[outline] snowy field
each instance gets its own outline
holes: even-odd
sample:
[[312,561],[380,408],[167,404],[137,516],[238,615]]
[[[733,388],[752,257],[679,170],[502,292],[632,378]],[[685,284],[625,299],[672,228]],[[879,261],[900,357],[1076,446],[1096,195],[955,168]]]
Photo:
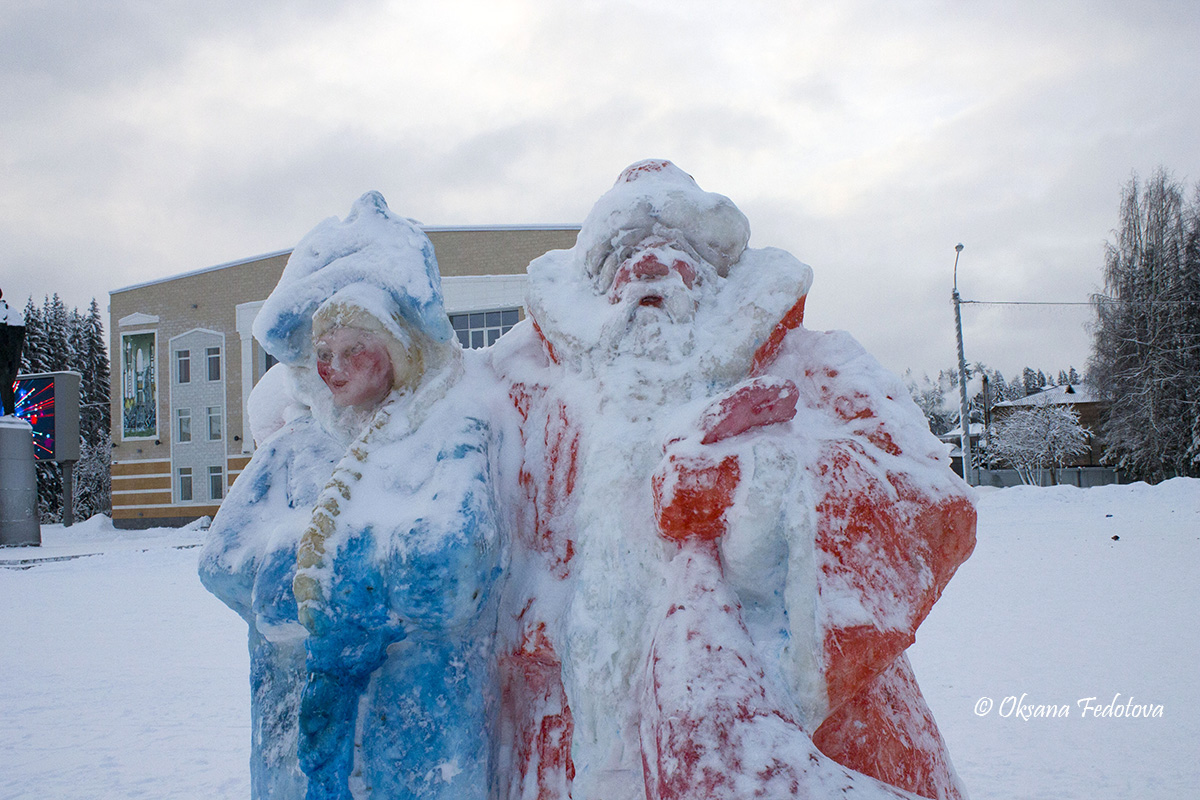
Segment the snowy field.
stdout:
[[[910,657],[973,800],[1021,798],[1177,800],[1198,795],[1200,762],[1200,480],[1177,479],[1155,487],[1140,484],[1122,487],[984,490],[980,496],[979,544],[921,630]],[[244,798],[248,796],[248,667],[244,623],[202,588],[196,576],[199,530],[114,531],[105,519],[95,519],[69,528],[43,527],[44,547],[0,551],[0,798]],[[1136,706],[1158,716],[1130,716]]]

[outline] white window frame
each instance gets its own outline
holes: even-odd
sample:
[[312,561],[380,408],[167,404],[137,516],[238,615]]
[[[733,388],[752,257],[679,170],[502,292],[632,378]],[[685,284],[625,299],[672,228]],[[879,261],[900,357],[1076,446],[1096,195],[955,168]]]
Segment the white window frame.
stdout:
[[[175,358],[175,371],[176,383],[181,384],[187,384],[191,383],[190,365],[190,349],[174,350]],[[187,374],[185,378],[184,371],[185,366]]]
[[[192,442],[191,425],[191,421],[192,417],[190,408],[178,408],[176,411],[176,432],[175,441],[180,444]],[[184,421],[187,422],[185,439]]]
[[[191,467],[177,467],[177,486],[178,502],[183,503],[194,502],[194,492],[193,471]],[[187,490],[185,495],[184,489],[185,485]]]
[[[223,415],[221,406],[206,406],[206,418],[207,422],[206,431],[207,441],[222,441],[224,437]],[[213,436],[214,420],[216,421],[217,435]]]
[[[223,372],[222,367],[222,349],[219,345],[215,347],[206,347],[205,352],[205,363],[207,380],[211,382],[221,381]],[[216,375],[214,378],[214,366]]]
[[512,328],[520,320],[520,307],[507,307],[480,311],[465,311],[448,315],[455,333],[464,349],[479,349],[491,346],[502,335]]
[[216,501],[224,499],[225,493],[225,472],[223,466],[208,466],[209,490],[209,499]]

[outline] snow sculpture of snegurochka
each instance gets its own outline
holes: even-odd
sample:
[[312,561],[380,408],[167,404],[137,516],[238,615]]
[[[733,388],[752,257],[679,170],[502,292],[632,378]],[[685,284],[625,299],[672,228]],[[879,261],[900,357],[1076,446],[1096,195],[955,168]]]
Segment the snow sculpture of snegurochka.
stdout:
[[642,800],[774,798],[965,797],[903,651],[973,544],[975,516],[970,497],[903,386],[845,333],[808,331],[801,323],[812,271],[782,250],[748,248],[749,222],[727,197],[706,192],[669,161],[646,161],[628,167],[588,215],[573,249],[546,254],[529,265],[528,321],[498,341],[489,354],[521,417],[522,454],[509,578],[501,602],[497,642],[502,691],[500,796],[509,799]]
[[481,384],[484,364],[464,357],[444,312],[436,261],[429,239],[411,221],[394,215],[377,192],[360,197],[344,220],[328,219],[301,241],[254,324],[255,337],[279,362],[287,381],[269,376],[262,385],[290,387],[297,404],[262,399],[257,428],[283,425],[264,439],[215,518],[200,566],[204,583],[250,623],[252,706],[252,795],[257,798],[487,798],[494,783],[492,725],[497,697],[492,639],[503,551],[491,470],[495,426],[505,412],[488,408],[495,382]]

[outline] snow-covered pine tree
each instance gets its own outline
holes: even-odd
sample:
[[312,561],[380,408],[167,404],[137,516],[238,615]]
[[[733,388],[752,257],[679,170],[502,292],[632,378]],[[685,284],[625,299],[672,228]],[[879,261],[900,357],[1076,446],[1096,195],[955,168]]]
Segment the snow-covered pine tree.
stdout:
[[1035,394],[1039,391],[1039,387],[1037,375],[1038,373],[1028,366],[1023,369],[1021,382],[1024,392],[1024,396],[1029,396]]
[[41,312],[30,297],[24,309],[26,331],[22,353],[20,372],[27,374],[45,372],[47,345]]
[[[68,312],[59,295],[45,298],[40,309],[29,299],[25,307],[26,335],[21,364],[21,373],[40,373],[71,370],[81,373],[80,461],[76,464],[74,474],[74,513],[79,520],[111,508],[110,469],[111,455],[109,390],[110,370],[99,306],[93,297],[87,316],[80,314],[76,308]],[[62,484],[61,467],[53,462],[38,462],[36,466],[39,501],[39,515],[43,523],[58,522],[62,517]]]
[[1024,396],[1024,387],[1020,376],[1015,376],[1007,381],[1007,385],[1003,397],[997,396],[997,401],[1006,401],[1019,399]]
[[46,359],[48,367],[47,371],[62,371],[68,369],[73,357],[69,325],[69,315],[59,295],[55,293],[52,298],[47,299],[43,307],[43,318],[47,341],[47,350]]
[[99,513],[108,513],[111,509],[111,442],[110,433],[106,430],[99,433],[93,441],[85,439],[81,441],[80,458],[73,471],[73,508],[76,519],[82,520]]
[[37,461],[35,465],[37,484],[39,516],[41,523],[46,524],[62,522],[62,497],[63,489],[61,467],[56,461]]
[[[59,295],[55,293],[52,298],[45,296],[40,314],[44,339],[43,367],[40,372],[55,372],[67,369],[69,351],[68,313]],[[62,498],[63,490],[61,466],[54,461],[39,461],[36,465],[38,485],[39,514],[43,523],[55,523],[62,521]]]
[[1009,391],[1009,385],[1003,374],[998,369],[991,374],[989,379],[992,405],[1006,399]]
[[109,397],[110,367],[104,340],[103,324],[97,302],[93,297],[87,316],[73,312],[72,316],[74,320],[72,368],[81,373],[81,433],[90,440],[95,440],[100,431],[108,431],[110,414]]
[[84,520],[94,514],[108,511],[111,506],[110,470],[111,456],[109,384],[110,366],[104,340],[103,324],[97,301],[93,298],[86,316],[75,314],[77,318],[74,370],[81,372],[81,454],[74,474],[75,516]]
[[947,402],[947,386],[943,386],[940,381],[936,383],[925,374],[918,383],[910,370],[905,373],[905,381],[911,397],[924,414],[930,429],[934,434],[939,435],[951,429],[957,413]]

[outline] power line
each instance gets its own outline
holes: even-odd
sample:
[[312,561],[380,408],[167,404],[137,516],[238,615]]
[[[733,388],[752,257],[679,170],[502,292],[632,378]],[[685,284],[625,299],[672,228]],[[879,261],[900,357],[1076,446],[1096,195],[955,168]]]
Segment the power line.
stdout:
[[1073,306],[1091,306],[1092,302],[1066,302],[1044,301],[989,301],[967,300],[961,300],[961,304],[996,305],[1050,305]]
[[1125,300],[1113,298],[1099,298],[1094,301],[996,301],[960,300],[960,304],[997,305],[1061,306],[1091,306],[1099,303],[1108,304],[1116,304],[1127,303],[1131,305],[1192,305],[1200,303],[1200,300],[1162,300],[1156,299],[1134,300]]

